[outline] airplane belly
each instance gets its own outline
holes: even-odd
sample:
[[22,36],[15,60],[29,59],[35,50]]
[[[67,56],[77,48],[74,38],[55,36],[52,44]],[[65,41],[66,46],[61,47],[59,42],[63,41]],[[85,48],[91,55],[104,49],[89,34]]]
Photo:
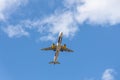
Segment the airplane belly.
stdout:
[[56,63],[59,55],[59,51],[57,50],[54,57],[54,60]]
[[61,47],[61,43],[58,42],[57,45],[56,52],[54,58],[54,62],[58,62],[57,61],[59,54]]

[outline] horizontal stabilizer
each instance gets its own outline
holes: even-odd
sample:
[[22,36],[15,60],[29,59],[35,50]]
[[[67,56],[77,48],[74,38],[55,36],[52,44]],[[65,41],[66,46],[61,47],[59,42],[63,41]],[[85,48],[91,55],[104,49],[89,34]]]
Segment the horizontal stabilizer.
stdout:
[[60,62],[59,62],[51,61],[53,62],[49,62],[49,64],[60,64]]

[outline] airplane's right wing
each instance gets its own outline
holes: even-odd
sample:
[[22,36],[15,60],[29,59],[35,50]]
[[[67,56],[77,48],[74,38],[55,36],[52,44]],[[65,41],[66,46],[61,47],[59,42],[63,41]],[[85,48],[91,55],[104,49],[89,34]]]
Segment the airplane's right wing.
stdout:
[[47,47],[49,48],[43,48],[40,50],[53,50],[52,47]]
[[45,51],[50,50],[56,50],[56,46],[53,42],[52,46],[45,48],[40,49],[43,50],[47,50]]

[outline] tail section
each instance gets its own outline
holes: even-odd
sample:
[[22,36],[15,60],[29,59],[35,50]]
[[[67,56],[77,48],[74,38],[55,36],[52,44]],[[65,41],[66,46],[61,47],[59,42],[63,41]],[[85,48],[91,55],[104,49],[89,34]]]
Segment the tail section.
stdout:
[[59,62],[51,61],[53,62],[49,62],[49,64],[60,64],[60,62]]

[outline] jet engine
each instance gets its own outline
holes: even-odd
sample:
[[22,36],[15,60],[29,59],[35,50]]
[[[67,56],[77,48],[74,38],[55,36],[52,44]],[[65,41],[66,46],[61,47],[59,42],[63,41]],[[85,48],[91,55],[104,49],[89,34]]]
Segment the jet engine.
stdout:
[[66,48],[66,44],[65,43],[62,47],[61,45],[61,51],[63,52]]
[[63,50],[66,49],[66,45],[65,43],[62,47]]
[[51,45],[51,47],[54,51],[56,47],[56,45],[54,43]]

